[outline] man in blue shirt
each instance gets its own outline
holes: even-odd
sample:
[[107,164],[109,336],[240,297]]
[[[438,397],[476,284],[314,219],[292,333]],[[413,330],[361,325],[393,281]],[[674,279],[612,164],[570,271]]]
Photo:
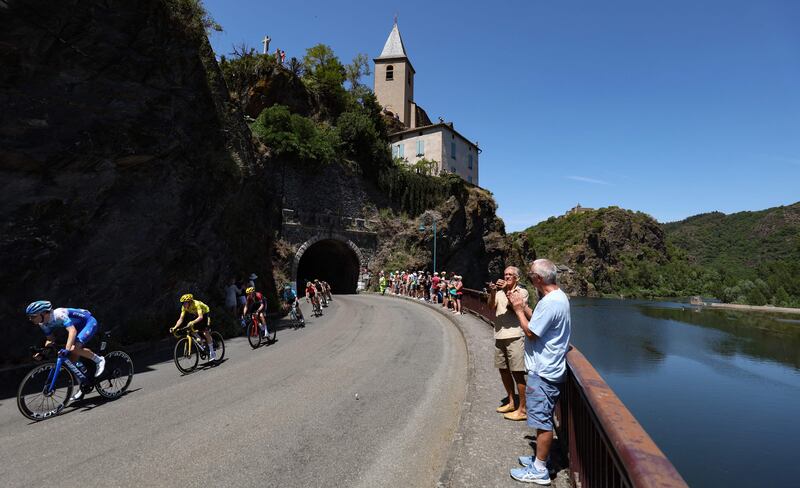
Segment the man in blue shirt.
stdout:
[[556,283],[557,268],[550,260],[538,259],[532,263],[528,277],[542,297],[532,311],[519,292],[511,292],[508,297],[525,335],[525,364],[528,375],[526,388],[527,408],[527,424],[536,430],[537,436],[535,456],[520,456],[519,461],[523,468],[511,469],[511,476],[518,481],[547,485],[551,482],[546,465],[553,439],[554,422],[553,418],[555,405],[561,393],[566,375],[566,355],[568,350],[571,331],[569,299]]

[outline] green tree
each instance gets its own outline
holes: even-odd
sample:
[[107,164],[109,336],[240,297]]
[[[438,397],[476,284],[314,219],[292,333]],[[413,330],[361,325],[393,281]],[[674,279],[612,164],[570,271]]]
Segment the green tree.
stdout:
[[360,86],[360,80],[362,76],[367,76],[371,75],[369,58],[366,54],[360,53],[353,58],[353,62],[345,67],[346,75],[346,79],[350,84],[352,90]]
[[346,77],[346,70],[329,46],[322,44],[318,44],[307,49],[303,60],[304,74],[303,79],[309,89],[318,99],[322,115],[329,120],[335,119],[344,109],[347,103],[346,93],[342,85]]
[[336,159],[339,144],[337,131],[325,125],[318,125],[312,120],[297,114],[292,114],[286,106],[274,105],[263,111],[251,125],[251,131],[257,139],[268,147],[276,157],[285,158],[296,162],[329,163]]

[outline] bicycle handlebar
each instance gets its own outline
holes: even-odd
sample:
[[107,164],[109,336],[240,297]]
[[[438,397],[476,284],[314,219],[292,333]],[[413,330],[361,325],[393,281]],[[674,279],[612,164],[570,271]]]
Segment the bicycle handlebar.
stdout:
[[170,332],[172,333],[174,337],[179,338],[181,337],[180,333],[183,329],[187,329],[187,328],[191,331],[189,332],[195,333],[197,332],[194,327],[194,325],[189,322],[186,323],[174,328],[170,328]]

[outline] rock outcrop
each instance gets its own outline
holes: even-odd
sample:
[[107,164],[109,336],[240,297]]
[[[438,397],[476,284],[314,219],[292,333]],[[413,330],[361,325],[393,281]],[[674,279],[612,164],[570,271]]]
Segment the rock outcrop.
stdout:
[[[506,239],[504,223],[496,216],[496,204],[490,193],[477,187],[467,187],[466,191],[452,196],[441,205],[414,218],[405,218],[389,213],[378,214],[380,248],[370,267],[373,272],[396,270],[430,270],[433,259],[433,243],[432,218],[437,220],[437,270],[451,271],[463,276],[466,288],[482,289],[486,281],[501,277],[510,246]],[[419,229],[421,223],[427,227],[422,233]]]
[[669,259],[664,233],[660,225],[648,215],[614,207],[609,207],[558,217],[553,217],[522,232],[510,235],[512,261],[523,263],[539,258],[547,258],[560,265],[559,280],[564,289],[573,295],[592,296],[602,293],[614,293],[618,288],[621,274],[633,269],[632,263],[644,262],[658,265],[666,263]]
[[172,2],[160,0],[125,1],[77,1],[9,0],[0,10],[0,106],[0,300],[1,332],[19,356],[40,335],[24,321],[23,311],[29,300],[50,299],[58,306],[89,308],[103,325],[130,340],[155,337],[172,324],[178,313],[177,297],[191,291],[219,311],[223,284],[234,272],[253,272],[270,277],[270,230],[277,215],[271,196],[256,181],[264,173],[252,148],[250,135],[236,106],[231,105],[207,39]]

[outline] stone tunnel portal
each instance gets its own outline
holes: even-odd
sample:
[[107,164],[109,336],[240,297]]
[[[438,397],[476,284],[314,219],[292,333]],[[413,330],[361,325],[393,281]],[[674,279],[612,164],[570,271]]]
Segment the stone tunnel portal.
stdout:
[[300,258],[297,270],[297,287],[298,295],[303,296],[306,282],[316,279],[327,281],[331,286],[334,294],[349,294],[356,293],[357,282],[360,269],[359,257],[346,243],[336,239],[324,239],[313,244],[304,252]]

